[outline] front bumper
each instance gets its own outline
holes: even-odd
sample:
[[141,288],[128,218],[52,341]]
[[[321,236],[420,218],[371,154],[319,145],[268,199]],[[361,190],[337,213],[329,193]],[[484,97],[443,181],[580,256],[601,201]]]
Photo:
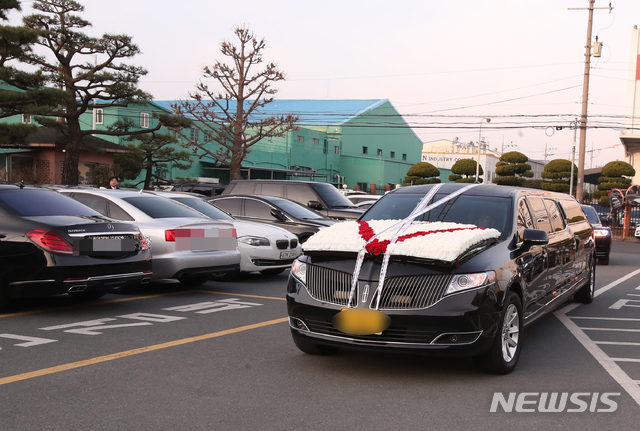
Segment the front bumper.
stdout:
[[241,254],[240,271],[246,272],[262,271],[272,269],[290,268],[294,260],[303,252],[299,246],[295,249],[285,249],[281,250],[274,247],[258,247],[246,245],[239,243],[238,248]]
[[[366,335],[353,335],[340,332],[332,323],[332,319],[343,307],[333,304],[323,303],[311,297],[304,286],[294,277],[290,275],[288,288],[287,303],[290,327],[294,336],[309,339],[320,344],[379,350],[419,351],[437,355],[468,356],[480,355],[489,349],[496,334],[501,307],[494,284],[446,296],[427,308],[407,310],[380,309],[390,317],[391,323],[387,329],[378,334]],[[375,294],[364,306],[368,308],[375,300]],[[363,305],[360,301],[356,301],[359,308]]]

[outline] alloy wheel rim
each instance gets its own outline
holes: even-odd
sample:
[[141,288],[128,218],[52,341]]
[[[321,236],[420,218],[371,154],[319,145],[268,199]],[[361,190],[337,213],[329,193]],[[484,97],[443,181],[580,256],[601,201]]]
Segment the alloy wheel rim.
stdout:
[[593,263],[591,268],[590,275],[590,293],[592,298],[594,297],[595,293],[595,266]]
[[509,304],[504,316],[502,328],[502,353],[504,361],[508,363],[513,360],[518,348],[519,334],[519,328],[520,324],[519,320],[518,311],[514,304]]

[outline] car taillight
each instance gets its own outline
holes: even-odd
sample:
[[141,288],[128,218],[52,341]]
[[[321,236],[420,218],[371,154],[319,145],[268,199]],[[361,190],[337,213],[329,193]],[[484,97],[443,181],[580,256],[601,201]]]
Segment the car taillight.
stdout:
[[28,231],[26,234],[34,243],[48,251],[56,253],[67,254],[73,254],[73,247],[58,234],[52,231],[41,229]]
[[174,230],[166,230],[165,233],[165,240],[168,242],[175,242],[176,236],[176,231]]
[[140,234],[140,240],[141,238],[140,245],[140,250],[143,251],[148,250],[149,248],[149,243],[145,236],[142,234]]

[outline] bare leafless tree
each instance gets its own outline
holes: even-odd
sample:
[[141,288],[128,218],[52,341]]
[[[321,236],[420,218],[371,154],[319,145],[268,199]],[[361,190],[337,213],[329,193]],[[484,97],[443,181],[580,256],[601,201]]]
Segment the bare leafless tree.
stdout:
[[263,61],[262,53],[266,46],[265,39],[257,39],[247,27],[235,27],[234,32],[240,42],[237,46],[229,41],[223,41],[220,46],[221,53],[232,61],[230,65],[217,60],[212,67],[207,66],[203,67],[203,77],[215,79],[222,90],[213,90],[205,83],[201,81],[196,86],[196,91],[189,94],[191,100],[181,101],[172,106],[176,114],[194,120],[190,128],[203,133],[205,142],[198,142],[197,138],[184,130],[178,131],[188,142],[182,146],[190,149],[197,157],[211,156],[217,164],[228,166],[230,170],[230,180],[240,179],[242,162],[250,151],[251,147],[263,139],[284,136],[288,131],[295,130],[299,117],[291,114],[275,116],[265,115],[262,109],[273,101],[273,96],[277,91],[272,84],[285,80],[285,74],[279,70],[274,62],[267,64],[263,69],[254,71]]

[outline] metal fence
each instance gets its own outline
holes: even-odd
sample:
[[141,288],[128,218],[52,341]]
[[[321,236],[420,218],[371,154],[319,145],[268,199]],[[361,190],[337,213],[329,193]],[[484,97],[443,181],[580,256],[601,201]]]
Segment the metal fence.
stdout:
[[[623,236],[624,226],[623,228],[624,220],[624,209],[617,210],[613,210],[609,207],[598,204],[591,204],[598,214],[603,224],[603,225],[611,227],[613,236]],[[640,224],[640,207],[631,207],[631,216],[630,229],[627,235],[633,237],[635,232],[635,227]]]

